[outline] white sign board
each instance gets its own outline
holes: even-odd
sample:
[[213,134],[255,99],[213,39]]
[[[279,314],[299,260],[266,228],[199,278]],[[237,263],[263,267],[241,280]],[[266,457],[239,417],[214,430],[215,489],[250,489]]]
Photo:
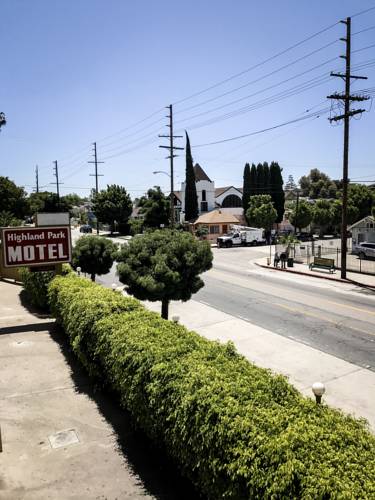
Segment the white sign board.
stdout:
[[36,227],[51,226],[55,226],[70,225],[70,217],[68,212],[66,213],[36,213]]

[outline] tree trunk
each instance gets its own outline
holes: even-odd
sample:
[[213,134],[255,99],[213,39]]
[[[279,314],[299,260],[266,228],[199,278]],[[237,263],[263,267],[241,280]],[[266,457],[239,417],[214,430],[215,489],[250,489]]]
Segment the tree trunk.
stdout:
[[168,299],[162,299],[162,303],[161,316],[163,319],[168,319],[169,301]]
[[94,273],[90,275],[90,277],[93,282],[95,282],[95,274]]

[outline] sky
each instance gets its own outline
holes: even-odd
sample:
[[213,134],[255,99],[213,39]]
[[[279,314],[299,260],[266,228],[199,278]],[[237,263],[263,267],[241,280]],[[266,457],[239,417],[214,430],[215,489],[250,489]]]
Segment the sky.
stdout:
[[[329,122],[328,118],[342,113],[337,101],[328,100],[327,95],[345,90],[343,79],[330,77],[330,71],[345,71],[344,50],[345,25],[340,20],[352,15],[352,74],[367,76],[368,80],[353,80],[352,92],[375,88],[375,0],[285,1],[212,0],[183,2],[174,0],[0,0],[0,45],[1,49],[0,110],[6,114],[7,124],[0,132],[0,172],[31,192],[35,186],[35,168],[38,164],[40,189],[54,190],[53,160],[58,162],[61,195],[73,192],[86,196],[95,185],[91,143],[97,143],[101,188],[114,183],[125,186],[133,198],[141,196],[149,188],[158,184],[167,192],[170,180],[166,174],[153,174],[154,170],[169,172],[168,152],[158,146],[169,142],[157,134],[169,134],[166,105],[173,104],[174,128],[176,146],[185,147],[185,129],[190,137],[194,161],[201,165],[217,187],[233,185],[241,187],[244,163],[279,161],[285,182],[291,174],[296,181],[312,168],[319,168],[334,179],[342,177],[343,124]],[[353,108],[365,108],[367,112],[351,119],[349,178],[360,181],[375,180],[375,108],[371,100],[354,104]],[[179,188],[185,174],[185,151],[179,151],[175,163],[175,188]],[[241,139],[209,144],[244,135]]]

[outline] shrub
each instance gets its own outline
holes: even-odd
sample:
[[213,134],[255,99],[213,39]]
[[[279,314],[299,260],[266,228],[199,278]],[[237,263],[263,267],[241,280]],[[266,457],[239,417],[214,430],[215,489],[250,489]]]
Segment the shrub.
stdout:
[[78,239],[73,249],[72,262],[74,268],[81,267],[83,273],[84,272],[90,274],[91,280],[95,282],[95,276],[98,275],[107,274],[110,270],[117,255],[117,245],[104,237],[92,235],[87,235]]
[[[22,267],[19,272],[27,297],[31,304],[45,311],[49,311],[48,298],[48,285],[55,276],[55,272],[51,271],[35,272],[31,271],[26,267]],[[71,272],[71,268],[69,264],[63,264],[62,269],[63,276]]]
[[57,278],[50,285],[49,297],[61,320],[75,350],[85,357],[119,395],[122,405],[130,411],[138,424],[157,442],[164,446],[183,471],[211,499],[289,498],[320,499],[337,498],[375,498],[375,438],[368,432],[365,423],[301,396],[283,377],[253,365],[236,352],[232,344],[223,345],[207,340],[177,324],[163,320],[157,314],[146,311],[133,299],[124,298],[76,277]]

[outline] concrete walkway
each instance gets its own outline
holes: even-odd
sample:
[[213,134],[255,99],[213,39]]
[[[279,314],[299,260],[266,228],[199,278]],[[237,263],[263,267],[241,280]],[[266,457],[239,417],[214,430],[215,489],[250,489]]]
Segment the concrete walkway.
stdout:
[[[189,328],[212,340],[218,340],[222,342],[232,341],[240,353],[256,364],[287,376],[292,384],[304,394],[313,398],[311,390],[312,384],[317,381],[323,382],[326,386],[325,402],[357,417],[363,417],[367,419],[373,431],[375,432],[375,373],[371,371],[340,359],[294,340],[290,338],[286,338],[260,327],[222,312],[210,306],[193,300],[186,302],[172,302],[170,306],[170,319],[174,315],[179,316],[180,322]],[[160,303],[148,303],[147,307],[160,313]]]
[[1,372],[0,395],[0,424],[3,450],[0,454],[0,499],[6,500],[77,499],[154,499],[161,498],[171,500],[196,498],[189,483],[180,477],[159,451],[154,449],[143,434],[135,432],[130,418],[111,398],[99,391],[95,391],[90,382],[68,350],[64,335],[55,331],[53,320],[33,314],[23,306],[20,286],[0,281],[0,356]]

